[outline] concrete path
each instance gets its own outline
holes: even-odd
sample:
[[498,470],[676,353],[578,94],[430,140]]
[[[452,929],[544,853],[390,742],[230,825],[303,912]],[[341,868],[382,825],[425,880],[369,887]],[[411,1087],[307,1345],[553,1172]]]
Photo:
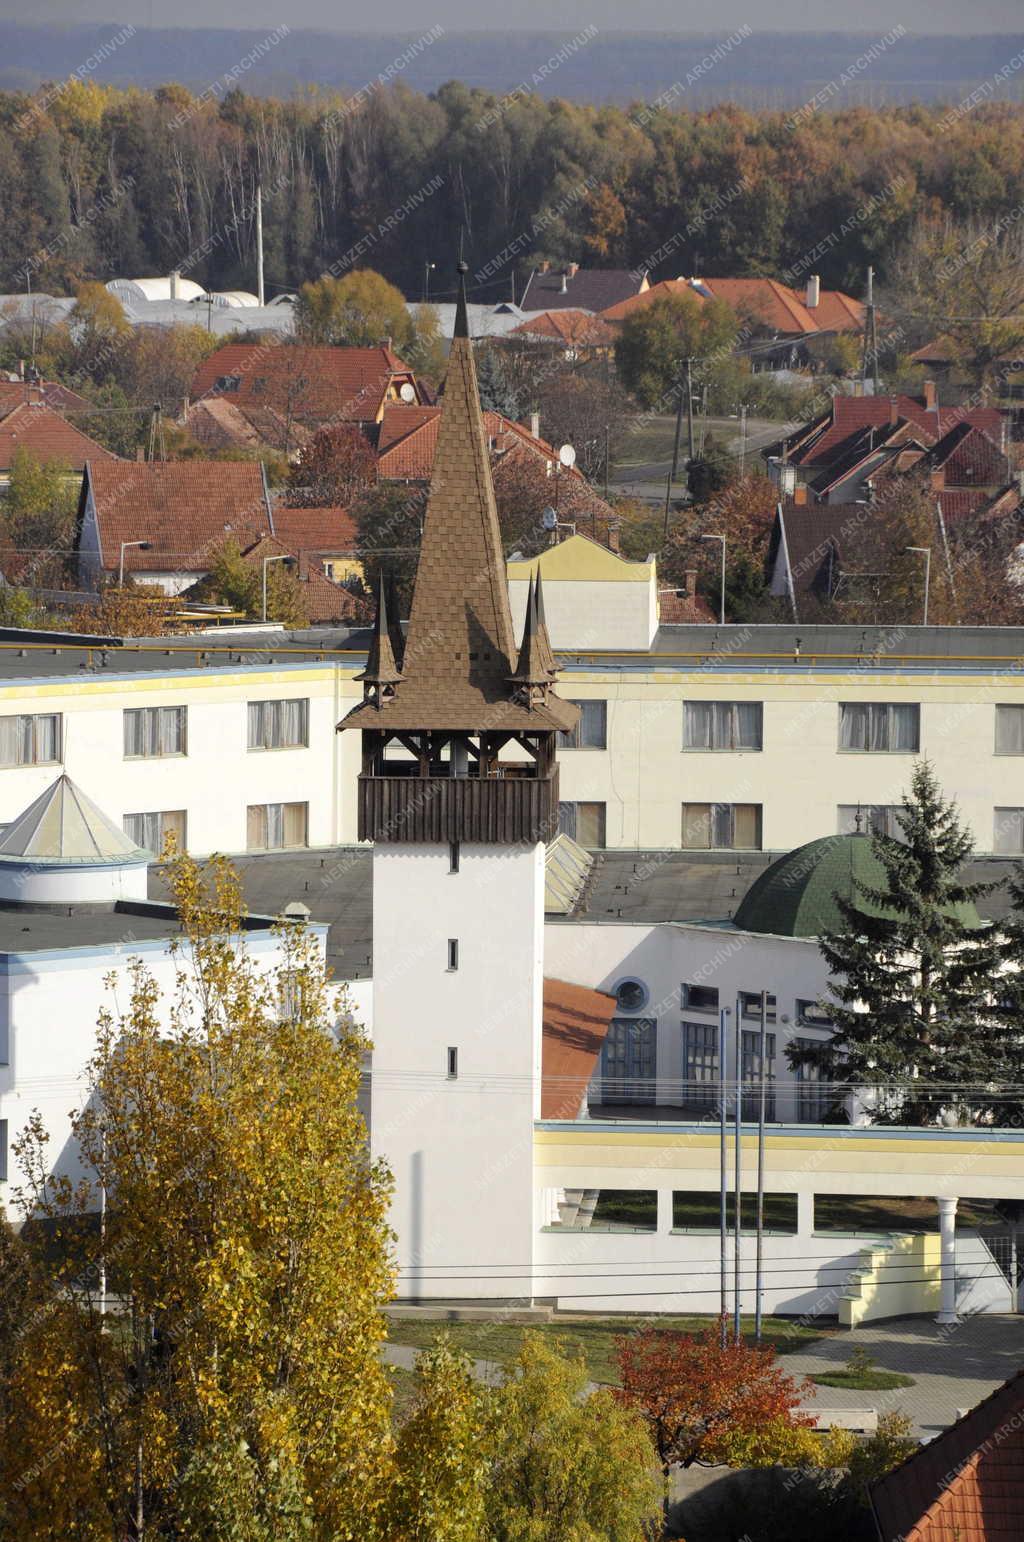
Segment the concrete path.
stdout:
[[[387,1342],[383,1345],[383,1356],[385,1363],[404,1369],[413,1370],[421,1350],[418,1346],[401,1345]],[[484,1382],[497,1382],[501,1378],[502,1367],[497,1362],[481,1359],[473,1359],[472,1364],[474,1378]]]
[[863,1326],[853,1331],[831,1335],[808,1350],[786,1353],[782,1362],[789,1373],[797,1377],[844,1367],[852,1349],[863,1348],[881,1369],[913,1376],[915,1385],[890,1391],[854,1391],[821,1386],[805,1399],[805,1405],[816,1403],[829,1408],[876,1408],[880,1414],[896,1409],[910,1417],[916,1434],[927,1439],[954,1422],[958,1409],[971,1408],[1024,1365],[1024,1316],[978,1315],[953,1326],[940,1326],[929,1318],[908,1318]]

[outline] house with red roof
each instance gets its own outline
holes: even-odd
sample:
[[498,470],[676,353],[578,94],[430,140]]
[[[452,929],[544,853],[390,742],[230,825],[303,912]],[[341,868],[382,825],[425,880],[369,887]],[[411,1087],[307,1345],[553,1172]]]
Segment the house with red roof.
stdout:
[[362,566],[357,553],[357,532],[355,522],[347,509],[335,507],[308,507],[294,508],[276,504],[272,508],[273,535],[303,563],[317,562],[327,577],[338,583],[362,577]]
[[[407,406],[403,404],[388,404],[383,412],[377,436],[377,474],[380,479],[413,482],[428,482],[431,476],[441,410],[440,406]],[[557,450],[521,424],[492,411],[485,411],[483,417],[492,462],[516,450],[535,456],[553,477],[559,464]],[[582,475],[574,468],[561,468],[558,473],[583,481]]]
[[0,419],[18,406],[39,402],[63,414],[90,411],[91,405],[88,400],[76,392],[58,382],[17,378],[0,378]]
[[1024,1534],[1024,1369],[871,1486],[870,1496],[879,1542],[1017,1542]]
[[15,457],[19,451],[26,452],[39,462],[58,461],[65,463],[70,472],[82,473],[87,461],[117,461],[118,457],[72,424],[42,401],[17,404],[0,419],[0,485],[8,480]]
[[566,308],[536,313],[513,329],[507,335],[542,344],[554,345],[564,350],[564,356],[570,362],[608,356],[614,344],[616,333],[615,328],[601,318],[580,310]]
[[262,575],[264,559],[283,559],[298,582],[308,623],[312,625],[342,624],[359,625],[369,621],[371,608],[356,587],[349,587],[329,577],[323,564],[315,554],[308,551],[296,552],[291,541],[267,533],[241,551],[242,558]]
[[258,406],[252,403],[240,405],[222,396],[205,397],[191,406],[182,417],[181,424],[196,442],[206,450],[214,453],[227,450],[243,450],[255,453],[270,450],[292,458],[311,436],[311,431],[294,421],[289,423],[282,413],[269,406]]
[[86,462],[79,502],[76,540],[81,587],[94,588],[104,580],[117,580],[121,574],[156,585],[171,595],[183,592],[208,572],[214,553],[230,538],[244,549],[273,532],[270,497],[263,465],[253,462],[184,461],[180,462],[130,462],[111,459]]
[[430,399],[411,369],[386,345],[363,348],[320,346],[272,341],[256,344],[229,343],[221,347],[200,364],[193,378],[190,394],[193,401],[217,396],[245,409],[270,407],[289,427],[297,422],[307,428],[329,422],[345,422],[371,426],[379,423],[388,402],[425,403]]

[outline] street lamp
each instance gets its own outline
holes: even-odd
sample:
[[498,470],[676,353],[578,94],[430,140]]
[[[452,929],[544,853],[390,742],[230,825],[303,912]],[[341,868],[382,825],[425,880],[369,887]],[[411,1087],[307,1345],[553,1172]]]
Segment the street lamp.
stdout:
[[426,261],[425,266],[424,291],[424,303],[429,303],[429,293],[430,273],[437,267],[434,262]]
[[927,626],[929,605],[931,548],[908,546],[903,549],[907,553],[923,554],[925,558],[924,589],[923,618],[922,624]]
[[149,550],[152,544],[147,540],[139,540],[120,543],[119,574],[119,588],[123,588],[125,551],[131,548],[138,548],[144,550]]
[[719,534],[701,534],[699,538],[704,541],[719,541],[721,545],[720,607],[720,624],[725,625],[725,591],[726,569],[726,536]]
[[292,560],[291,555],[287,553],[277,555],[267,556],[262,559],[262,621],[267,622],[267,566],[273,562],[286,562]]

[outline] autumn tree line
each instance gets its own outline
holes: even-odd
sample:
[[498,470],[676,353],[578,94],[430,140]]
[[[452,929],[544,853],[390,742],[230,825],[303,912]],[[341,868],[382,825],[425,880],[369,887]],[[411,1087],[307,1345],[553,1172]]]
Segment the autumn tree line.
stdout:
[[[454,232],[462,230],[477,300],[510,298],[513,280],[541,257],[607,266],[654,267],[657,276],[804,273],[810,252],[824,284],[861,293],[865,268],[906,242],[917,220],[994,221],[1024,203],[1024,107],[990,102],[956,116],[939,104],[813,114],[753,113],[728,104],[699,113],[668,106],[599,107],[524,94],[502,98],[454,81],[425,96],[400,84],[352,99],[321,92],[286,101],[252,97],[237,90],[214,102],[171,83],[151,92],[70,82],[38,92],[0,94],[0,289],[72,293],[84,278],[180,271],[210,288],[254,287],[255,188],[262,183],[268,293],[295,288],[326,270],[371,265],[419,300],[428,260],[437,263],[431,297],[450,298]],[[519,255],[496,261],[511,243]]]

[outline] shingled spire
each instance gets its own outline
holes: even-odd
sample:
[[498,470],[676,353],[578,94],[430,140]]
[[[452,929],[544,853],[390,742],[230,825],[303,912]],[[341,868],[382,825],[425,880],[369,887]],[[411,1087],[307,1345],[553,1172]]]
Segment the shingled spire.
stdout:
[[388,619],[384,578],[381,574],[378,590],[378,599],[372,637],[365,670],[357,677],[364,683],[364,700],[371,703],[379,710],[385,701],[393,697],[395,684],[402,678],[395,659]]
[[545,612],[541,572],[538,564],[535,594],[536,628],[540,641],[544,665],[553,681],[557,676],[557,667],[550,641]]
[[[574,725],[579,711],[549,691],[544,705],[527,707],[518,696],[513,671],[516,656],[506,569],[468,323],[465,262],[460,262],[458,300],[411,611],[400,675],[388,699],[371,703],[381,710],[374,727],[399,730],[514,731],[518,728],[561,730]],[[353,710],[343,726],[356,727],[369,702]]]
[[539,574],[530,580],[521,646],[516,670],[512,678],[517,700],[530,707],[546,704],[555,673],[554,665],[543,617]]

